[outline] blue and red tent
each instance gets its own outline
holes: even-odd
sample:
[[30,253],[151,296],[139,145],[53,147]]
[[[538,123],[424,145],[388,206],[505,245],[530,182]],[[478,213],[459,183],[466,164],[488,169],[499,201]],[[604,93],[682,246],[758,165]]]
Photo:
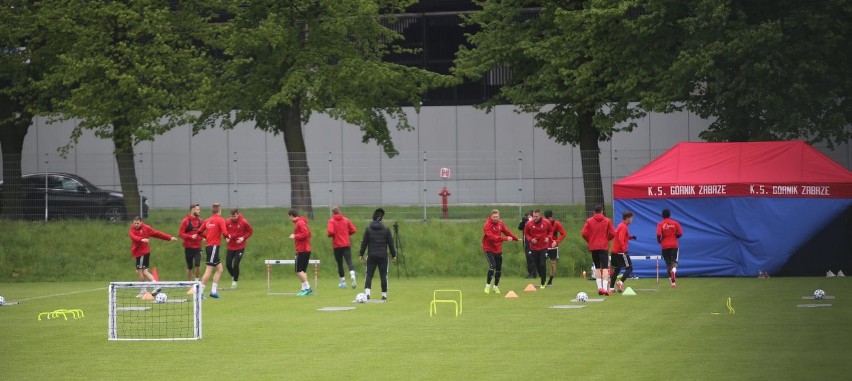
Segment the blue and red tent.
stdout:
[[[656,242],[655,231],[662,209],[669,208],[672,218],[682,223],[684,234],[680,241],[679,275],[730,276],[757,276],[759,271],[775,274],[781,270],[791,257],[829,225],[847,219],[852,209],[852,173],[806,143],[798,141],[782,142],[712,143],[680,143],[638,171],[614,183],[614,225],[620,223],[623,210],[631,210],[635,215],[629,231],[639,239],[630,242],[629,251],[632,256],[660,255],[660,245]],[[840,241],[828,244],[842,256],[851,257],[848,226],[828,239]],[[656,270],[653,261],[634,261],[634,272],[641,277],[653,276]]]

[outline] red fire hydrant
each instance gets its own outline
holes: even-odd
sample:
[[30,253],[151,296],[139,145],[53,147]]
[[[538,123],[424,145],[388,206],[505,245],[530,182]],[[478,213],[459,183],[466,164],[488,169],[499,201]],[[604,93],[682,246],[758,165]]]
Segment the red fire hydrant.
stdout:
[[445,186],[438,194],[442,197],[442,219],[447,219],[448,217],[448,198],[451,194],[447,189]]

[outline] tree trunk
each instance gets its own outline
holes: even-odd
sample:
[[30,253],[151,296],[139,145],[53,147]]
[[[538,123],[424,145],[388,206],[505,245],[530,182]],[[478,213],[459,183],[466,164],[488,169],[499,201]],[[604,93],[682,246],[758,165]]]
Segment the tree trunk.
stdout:
[[283,133],[284,141],[288,156],[288,162],[290,171],[291,191],[291,207],[301,211],[307,216],[313,219],[312,200],[310,188],[309,169],[306,151],[306,147],[301,123],[299,102],[297,99],[292,106],[282,106],[280,110],[280,120],[283,125],[280,129]]
[[124,198],[125,218],[130,218],[143,215],[140,209],[140,197],[138,183],[135,166],[135,161],[133,143],[132,137],[120,123],[113,126],[113,140],[115,147],[114,154],[118,167],[121,188]]
[[23,218],[21,178],[22,174],[21,165],[21,158],[24,140],[32,121],[32,114],[14,111],[12,101],[3,95],[0,99],[0,120],[7,122],[0,125],[0,151],[2,151],[2,168],[3,190],[0,200],[0,218]]
[[588,215],[592,215],[595,205],[599,204],[603,206],[604,202],[603,188],[601,175],[599,141],[600,133],[593,124],[594,111],[584,111],[579,113],[578,127],[579,129],[579,147],[581,151],[581,155],[585,198],[585,208]]

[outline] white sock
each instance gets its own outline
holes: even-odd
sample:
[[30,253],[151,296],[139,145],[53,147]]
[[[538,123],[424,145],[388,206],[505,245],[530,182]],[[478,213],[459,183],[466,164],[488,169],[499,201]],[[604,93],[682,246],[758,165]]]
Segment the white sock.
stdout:
[[211,293],[215,294],[217,293],[218,285],[217,283],[212,283]]
[[146,287],[142,287],[140,291],[140,292],[144,294],[145,293],[147,292],[147,288]]
[[343,282],[345,282],[345,277],[340,277],[340,281]]
[[486,284],[485,287],[486,288],[491,288],[491,285],[490,284]]
[[201,284],[201,286],[200,290],[202,294],[204,293],[206,286],[203,284]]
[[387,297],[387,292],[382,292],[382,297],[386,297],[385,298]]
[[602,284],[602,280],[598,278],[596,278],[596,284],[598,289],[602,289],[603,288]]
[[309,282],[303,282],[302,287],[303,290],[306,290],[311,288]]
[[369,288],[365,288],[365,293],[368,297],[369,296],[371,295],[371,290]]
[[199,281],[199,278],[195,277],[197,278],[194,278],[194,281],[197,281],[195,282]]
[[354,270],[350,270],[350,277],[353,281],[354,282],[356,278],[356,274]]

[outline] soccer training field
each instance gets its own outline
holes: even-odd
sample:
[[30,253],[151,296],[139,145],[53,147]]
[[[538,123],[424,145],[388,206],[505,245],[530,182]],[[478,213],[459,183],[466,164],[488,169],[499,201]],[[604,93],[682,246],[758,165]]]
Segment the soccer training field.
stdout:
[[[523,291],[529,280],[511,276],[501,282],[502,295],[483,294],[484,278],[398,278],[391,272],[389,302],[357,304],[351,302],[361,289],[338,289],[336,279],[322,278],[314,296],[268,296],[265,281],[243,281],[237,290],[221,291],[222,299],[203,300],[203,338],[198,341],[108,341],[107,336],[107,282],[0,284],[0,295],[21,304],[0,306],[0,379],[161,380],[414,380],[418,379],[657,380],[770,380],[847,379],[852,337],[852,282],[846,278],[679,278],[677,289],[670,289],[665,278],[657,291],[654,279],[631,280],[626,284],[638,290],[636,296],[612,295],[602,302],[571,303],[577,292],[584,291],[596,299],[594,282],[557,277],[554,287],[534,292]],[[463,312],[457,319],[450,304],[439,304],[437,317],[429,317],[429,306],[434,289],[458,289],[463,291]],[[80,318],[36,319],[40,313],[58,309],[81,309],[86,315]],[[804,300],[819,287],[834,299]],[[357,307],[348,311],[318,311],[325,307]],[[295,279],[279,280],[281,286],[299,287]],[[828,307],[796,307],[801,304],[832,304]],[[503,298],[510,289],[520,296],[515,299]],[[374,281],[374,297],[378,295],[378,276]],[[584,308],[549,308],[583,304]],[[729,297],[735,314],[726,306]]]

